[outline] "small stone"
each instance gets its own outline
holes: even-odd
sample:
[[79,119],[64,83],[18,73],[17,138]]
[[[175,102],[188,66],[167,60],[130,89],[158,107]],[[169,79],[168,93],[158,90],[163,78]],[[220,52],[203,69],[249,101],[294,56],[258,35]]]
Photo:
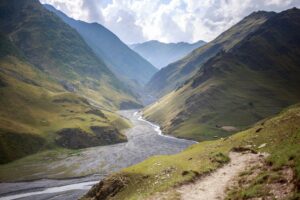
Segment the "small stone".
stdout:
[[264,143],[262,144],[257,148],[260,149],[266,146],[268,144]]

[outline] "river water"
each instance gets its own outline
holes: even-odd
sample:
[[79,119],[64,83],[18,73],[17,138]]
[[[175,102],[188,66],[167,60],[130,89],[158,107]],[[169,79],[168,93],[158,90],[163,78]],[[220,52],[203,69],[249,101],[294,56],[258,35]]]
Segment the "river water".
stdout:
[[[34,181],[7,183],[0,183],[0,200],[10,200],[14,199],[31,200],[42,200],[46,199],[57,200],[61,199],[68,200],[78,199],[92,187],[96,183],[105,177],[106,175],[142,161],[153,155],[159,155],[174,154],[179,152],[191,145],[195,143],[194,141],[186,140],[163,135],[159,127],[145,120],[141,117],[140,113],[135,110],[119,111],[122,116],[129,119],[132,123],[133,127],[125,132],[129,142],[113,145],[89,148],[85,149],[80,152],[80,156],[71,156],[66,159],[57,160],[50,164],[51,168],[45,172],[41,173],[41,179]],[[52,172],[56,165],[63,170],[69,167],[71,172],[74,177],[84,174],[87,176],[80,178],[71,178],[59,180],[57,179],[48,179],[42,177],[49,177]],[[59,174],[65,174],[62,170]],[[57,173],[56,168],[55,173]]]

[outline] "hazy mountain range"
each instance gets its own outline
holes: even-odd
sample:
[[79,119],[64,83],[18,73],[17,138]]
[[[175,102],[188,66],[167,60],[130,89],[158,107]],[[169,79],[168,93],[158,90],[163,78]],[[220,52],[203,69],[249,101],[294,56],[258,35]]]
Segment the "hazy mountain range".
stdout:
[[183,42],[175,43],[164,43],[154,40],[146,42],[135,44],[130,45],[131,48],[145,58],[150,62],[156,67],[160,69],[182,58],[188,54],[195,49],[200,47],[207,43],[201,40],[195,43],[190,44],[190,43]]

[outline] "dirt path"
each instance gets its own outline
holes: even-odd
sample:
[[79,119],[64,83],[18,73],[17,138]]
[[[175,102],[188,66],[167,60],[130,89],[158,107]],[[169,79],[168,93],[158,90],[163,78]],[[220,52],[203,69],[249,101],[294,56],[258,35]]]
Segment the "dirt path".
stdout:
[[253,154],[249,153],[245,154],[239,153],[235,153],[231,152],[229,156],[230,156],[231,162],[228,164],[209,175],[196,181],[196,182],[181,186],[175,190],[181,194],[181,200],[221,200],[225,198],[225,194],[226,188],[230,187],[234,182],[235,178],[243,171],[256,165],[263,160],[263,156],[259,154]]

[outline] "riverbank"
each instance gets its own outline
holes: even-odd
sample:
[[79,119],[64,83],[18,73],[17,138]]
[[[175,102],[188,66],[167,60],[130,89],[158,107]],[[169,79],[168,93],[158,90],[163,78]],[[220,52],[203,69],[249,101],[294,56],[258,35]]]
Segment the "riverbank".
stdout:
[[[54,154],[50,157],[45,157],[45,155],[35,155],[32,158],[28,157],[22,160],[4,166],[0,166],[1,176],[1,181],[14,181],[38,179],[43,179],[37,181],[21,183],[0,183],[0,199],[2,200],[3,196],[30,193],[42,190],[56,186],[62,186],[76,184],[98,180],[98,181],[108,174],[118,171],[123,168],[127,167],[140,162],[153,155],[161,155],[174,154],[180,152],[195,142],[192,141],[179,139],[162,135],[159,128],[155,125],[142,119],[140,114],[135,110],[130,110],[126,111],[120,111],[121,115],[129,119],[132,123],[133,127],[125,132],[129,142],[114,145],[89,148],[74,152],[66,152]],[[76,177],[85,176],[88,178],[80,179],[76,179],[76,182],[66,182],[66,180],[52,180],[55,179],[63,179]],[[89,188],[82,190],[74,189],[79,197],[86,192]],[[34,198],[39,199],[45,199],[45,193],[36,195]],[[50,194],[61,195],[56,199],[61,199],[63,194],[60,192]],[[64,199],[74,199],[74,196],[64,196]],[[23,199],[33,199],[33,196],[28,196]],[[43,188],[36,188],[36,185],[43,185]],[[92,174],[98,174],[96,179]],[[65,194],[72,189],[65,190]],[[8,194],[8,185],[10,189]],[[16,177],[13,176],[15,172]]]
[[[205,199],[258,199],[262,198],[269,199],[299,199],[300,195],[299,191],[300,179],[299,173],[300,159],[299,153],[300,149],[300,107],[299,104],[286,109],[277,115],[261,121],[249,129],[238,133],[229,137],[211,141],[201,142],[190,147],[178,154],[165,156],[154,156],[136,165],[131,166],[122,170],[115,174],[107,177],[94,187],[85,195],[84,200],[101,199],[123,200],[134,199],[170,199],[174,200],[185,199],[200,199],[198,195],[204,194],[203,189],[211,194]],[[231,187],[231,180],[238,178],[235,184]],[[230,186],[229,191],[223,191],[226,186]],[[244,166],[250,166],[250,169],[245,169]],[[263,158],[261,154],[270,156]],[[243,153],[247,153],[245,158]],[[256,167],[257,164],[262,167]],[[258,157],[262,162],[258,161]]]

